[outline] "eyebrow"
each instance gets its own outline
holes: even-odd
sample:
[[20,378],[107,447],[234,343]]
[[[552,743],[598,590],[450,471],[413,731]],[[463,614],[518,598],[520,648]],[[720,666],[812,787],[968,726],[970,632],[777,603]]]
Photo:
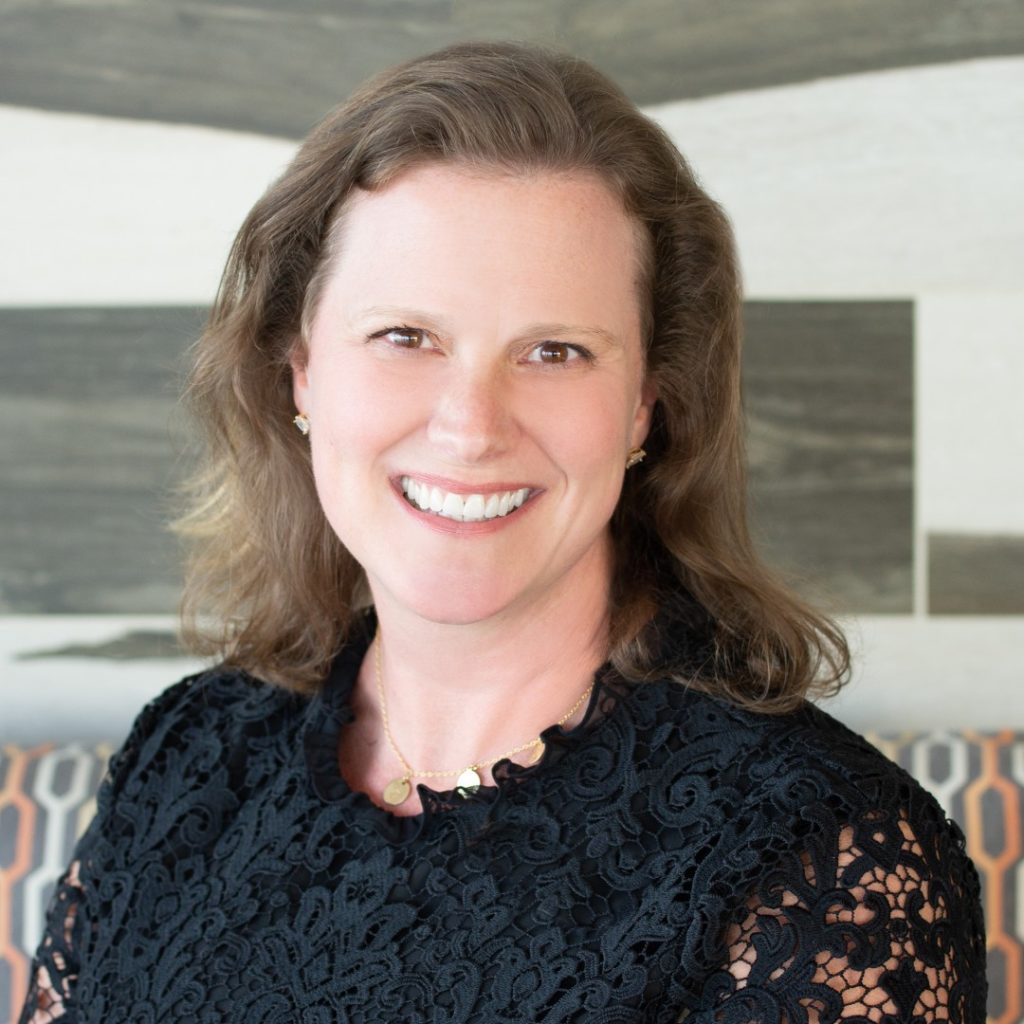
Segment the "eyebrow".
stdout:
[[[405,307],[378,305],[358,311],[354,319],[359,320],[372,317],[384,316],[405,322],[410,326],[422,326],[448,335],[452,333],[450,321],[443,317],[439,317],[426,311]],[[621,348],[623,343],[617,335],[601,327],[550,322],[541,322],[528,325],[518,336],[542,338],[550,336],[581,336],[593,338],[615,348]]]

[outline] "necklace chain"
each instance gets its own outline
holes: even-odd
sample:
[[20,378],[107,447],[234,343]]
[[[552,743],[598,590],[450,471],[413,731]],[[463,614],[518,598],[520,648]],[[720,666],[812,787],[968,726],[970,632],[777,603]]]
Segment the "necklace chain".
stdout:
[[[490,766],[505,758],[537,745],[543,746],[543,740],[538,736],[502,754],[486,759],[476,761],[461,768],[440,770],[419,770],[412,767],[400,752],[391,733],[382,678],[381,639],[379,629],[374,639],[375,655],[375,675],[385,736],[393,752],[403,767],[404,775],[392,781],[384,791],[384,800],[394,805],[404,802],[410,791],[409,780],[414,777],[425,778],[448,777],[456,775],[467,779],[467,784],[459,788],[474,791],[480,784],[478,773],[480,769]],[[570,719],[593,691],[593,682],[566,713],[555,723],[560,726]],[[539,758],[539,750],[533,760]]]

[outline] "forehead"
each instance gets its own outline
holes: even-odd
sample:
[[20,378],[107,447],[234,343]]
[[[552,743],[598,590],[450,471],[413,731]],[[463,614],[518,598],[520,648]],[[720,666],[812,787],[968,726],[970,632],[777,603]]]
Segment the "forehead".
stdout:
[[436,161],[416,164],[393,175],[382,185],[373,189],[355,188],[345,205],[347,221],[357,212],[372,207],[376,213],[383,209],[458,218],[461,213],[477,216],[486,209],[497,215],[510,207],[527,205],[543,216],[555,215],[557,221],[580,216],[595,216],[626,231],[635,231],[635,226],[613,188],[595,172],[586,170],[516,169]]
[[374,294],[383,302],[396,297],[385,293],[416,293],[397,297],[418,303],[454,303],[478,298],[484,289],[496,303],[575,306],[573,313],[623,320],[638,315],[638,284],[641,262],[641,230],[612,189],[595,174],[579,171],[514,173],[444,164],[426,164],[404,171],[378,190],[357,190],[346,203],[332,239],[324,299],[340,291],[349,300]]

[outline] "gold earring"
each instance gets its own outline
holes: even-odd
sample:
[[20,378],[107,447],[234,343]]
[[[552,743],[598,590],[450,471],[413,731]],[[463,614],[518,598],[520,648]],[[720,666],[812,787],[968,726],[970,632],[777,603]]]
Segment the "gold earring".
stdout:
[[310,422],[307,416],[302,413],[300,413],[293,418],[293,422],[300,432],[305,436],[309,434],[310,430]]
[[625,466],[627,470],[631,468],[635,465],[643,461],[646,455],[644,448],[636,447],[630,450],[628,454]]

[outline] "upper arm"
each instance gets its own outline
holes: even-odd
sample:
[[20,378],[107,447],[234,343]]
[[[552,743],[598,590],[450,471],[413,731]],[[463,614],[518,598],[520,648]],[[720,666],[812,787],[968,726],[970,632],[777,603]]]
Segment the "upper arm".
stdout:
[[61,1019],[69,1020],[79,970],[76,931],[83,923],[80,908],[83,892],[80,877],[80,862],[76,857],[58,882],[47,913],[46,930],[33,961],[29,990],[20,1019],[21,1024],[43,1024]]
[[816,837],[809,835],[767,872],[728,927],[724,937],[725,961],[708,986],[707,1020],[733,1024],[819,1024],[853,1019],[864,1024],[959,1022],[983,1024],[985,1017],[984,942],[976,876],[963,851],[958,831],[940,818],[913,816],[903,806],[896,811],[877,810]]

